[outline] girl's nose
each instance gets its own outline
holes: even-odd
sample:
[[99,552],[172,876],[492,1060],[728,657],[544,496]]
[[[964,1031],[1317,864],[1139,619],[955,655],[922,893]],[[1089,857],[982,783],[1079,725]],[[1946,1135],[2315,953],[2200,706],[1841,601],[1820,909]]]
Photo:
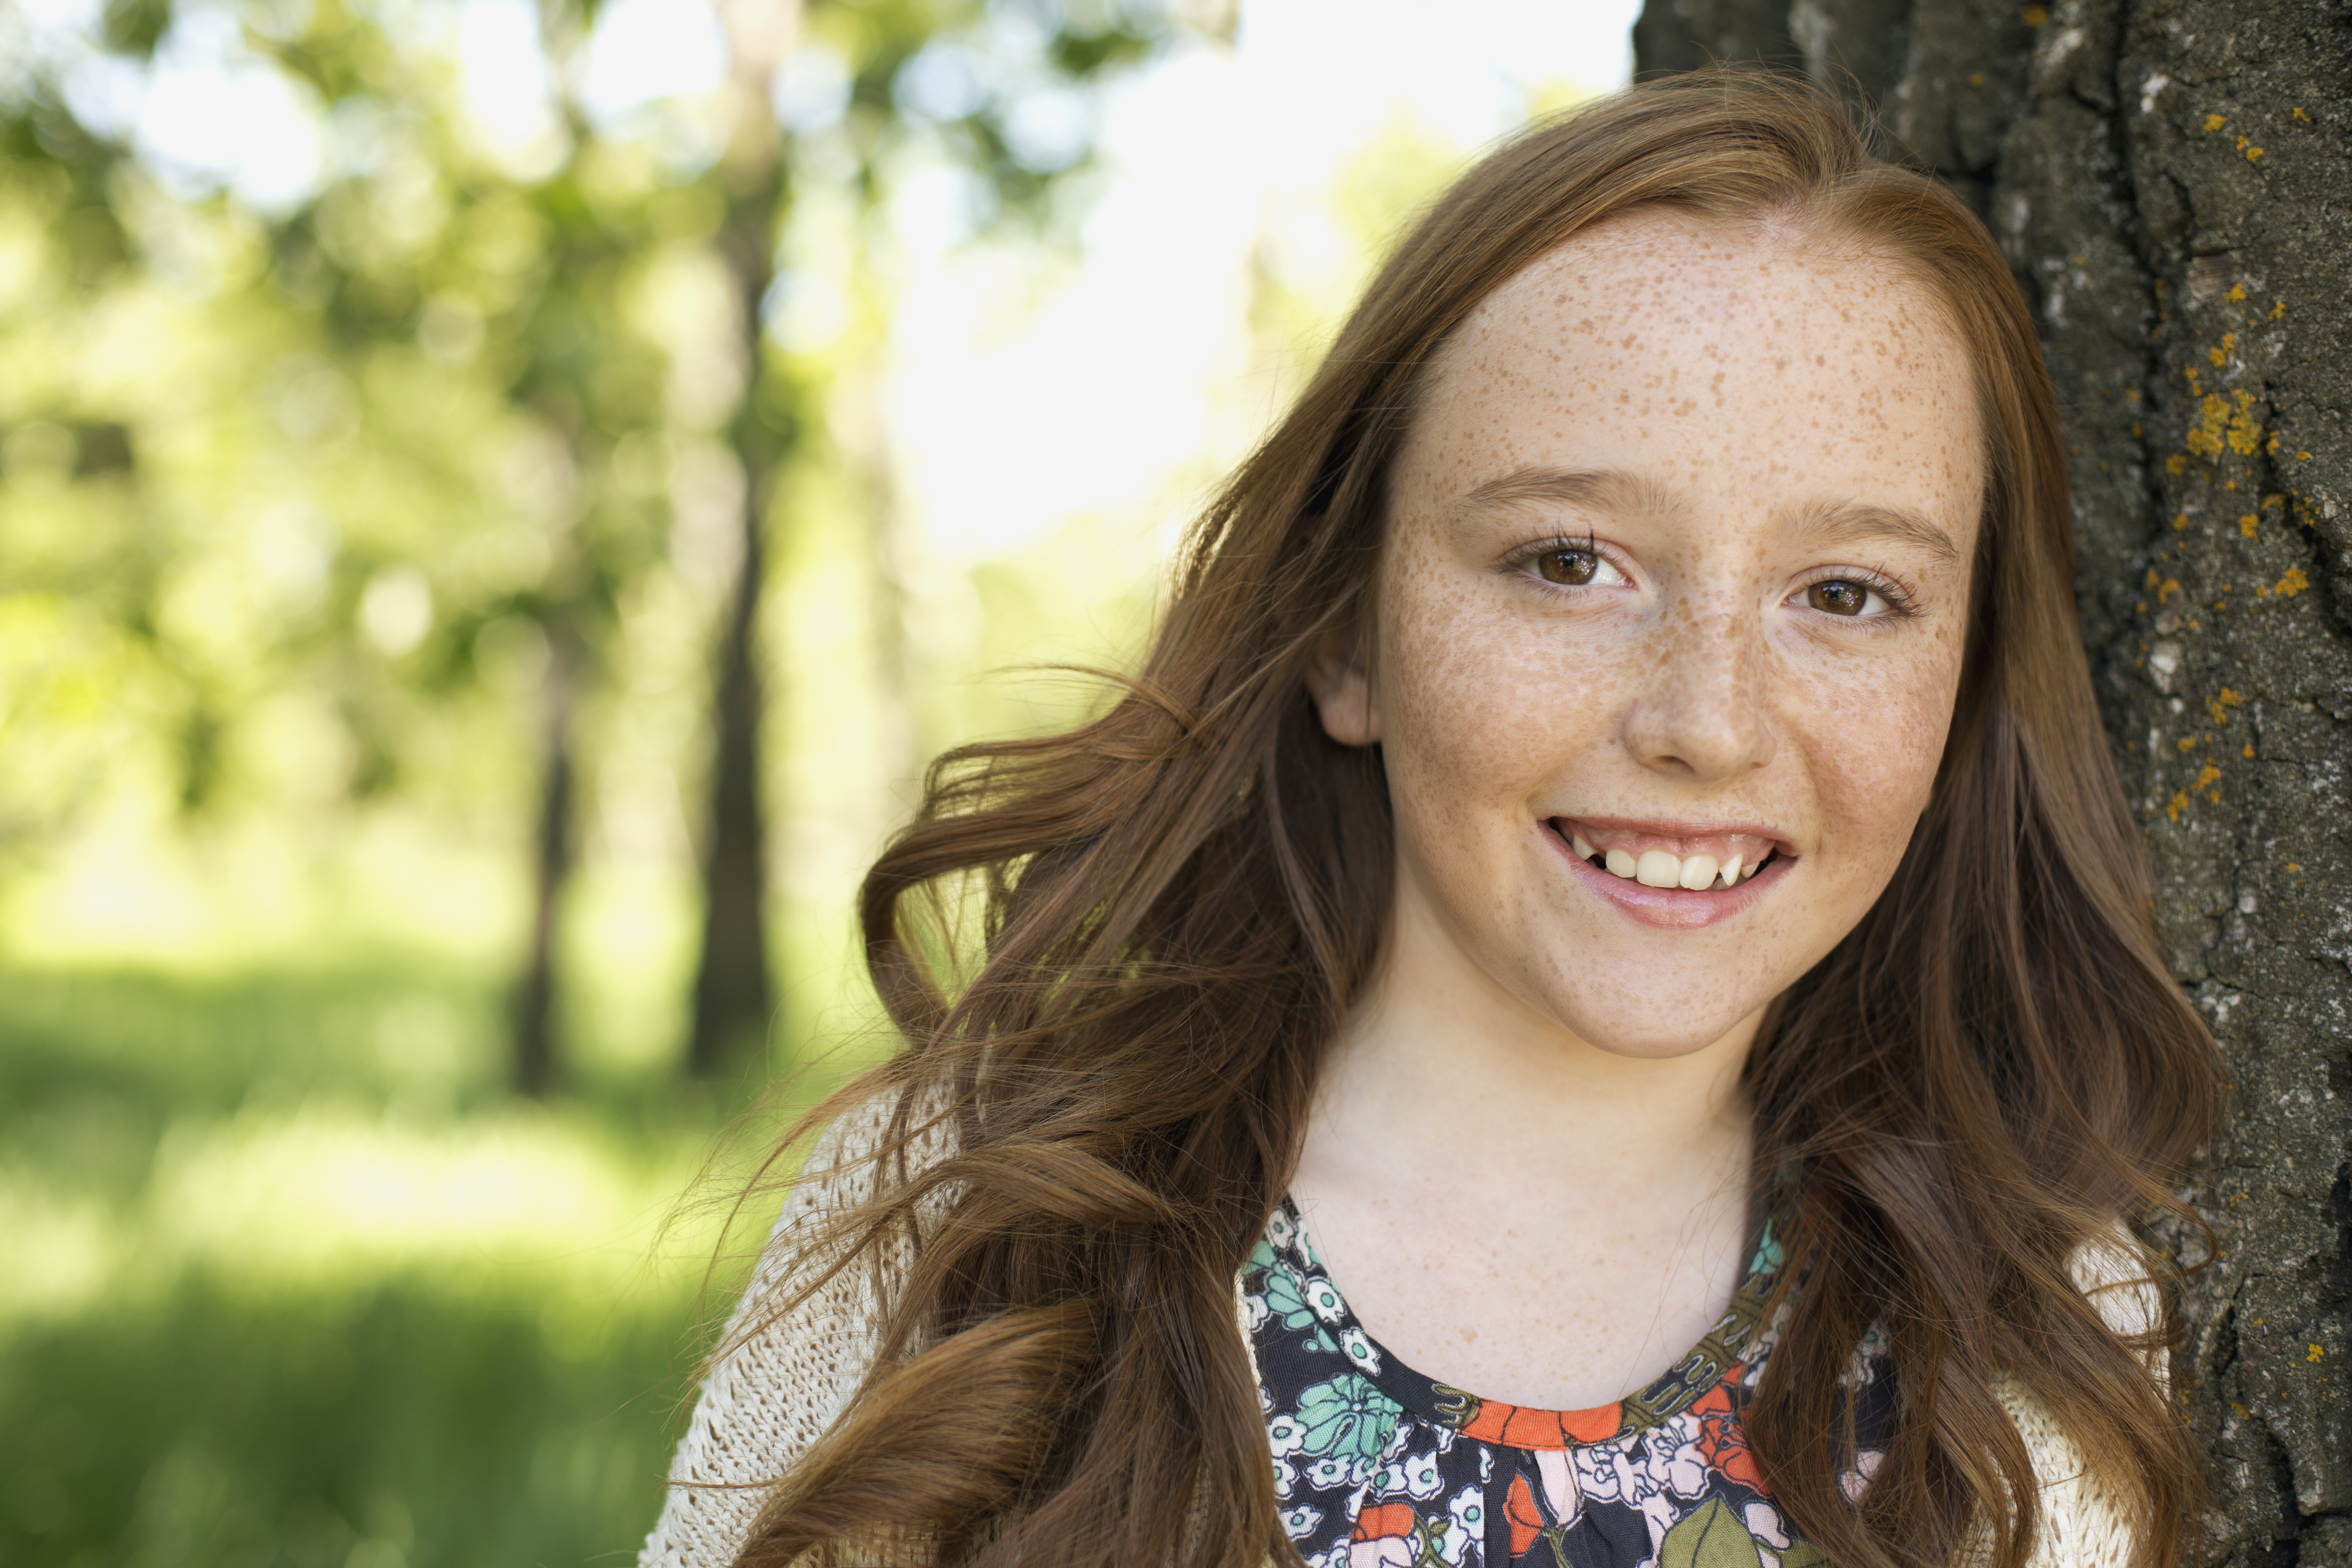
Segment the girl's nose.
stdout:
[[1766,707],[1765,649],[1761,617],[1752,609],[1678,607],[1657,629],[1646,675],[1624,721],[1624,741],[1635,760],[1652,770],[1700,783],[1722,783],[1768,764],[1775,753],[1777,736]]

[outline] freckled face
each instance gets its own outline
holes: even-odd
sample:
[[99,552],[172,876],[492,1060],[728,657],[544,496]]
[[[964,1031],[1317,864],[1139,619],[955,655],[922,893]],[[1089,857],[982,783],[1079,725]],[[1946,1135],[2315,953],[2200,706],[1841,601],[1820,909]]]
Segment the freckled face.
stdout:
[[1374,673],[1318,687],[1327,726],[1340,740],[1381,742],[1399,831],[1397,962],[1618,1055],[1666,1058],[1712,1045],[1799,977],[1855,926],[1891,878],[1929,796],[1955,701],[1984,467],[1969,363],[1929,292],[1884,263],[1801,233],[1716,226],[1655,210],[1612,219],[1539,261],[1488,299],[1446,345],[1397,468],[1376,606]]

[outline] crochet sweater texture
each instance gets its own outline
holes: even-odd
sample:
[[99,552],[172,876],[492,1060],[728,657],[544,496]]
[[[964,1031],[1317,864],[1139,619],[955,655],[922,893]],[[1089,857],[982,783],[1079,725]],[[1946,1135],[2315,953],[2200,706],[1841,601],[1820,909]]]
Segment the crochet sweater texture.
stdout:
[[[810,1267],[803,1242],[826,1218],[860,1200],[872,1172],[871,1156],[887,1120],[887,1108],[875,1101],[846,1115],[826,1131],[790,1195],[751,1282],[737,1309],[671,1467],[666,1506],[643,1547],[638,1568],[727,1568],[740,1550],[776,1479],[833,1425],[859,1384],[873,1357],[885,1298],[896,1284],[904,1256],[842,1268],[792,1311],[744,1332],[762,1304],[793,1293]],[[2021,1388],[2006,1384],[1998,1392],[2028,1447],[2040,1485],[2041,1527],[2029,1568],[2125,1568],[2137,1540],[2123,1511],[2089,1474],[2079,1452],[2048,1413]],[[2140,1333],[2155,1324],[2159,1304],[2126,1237],[2112,1245],[2084,1248],[2073,1262],[2075,1280],[2118,1334]],[[944,1158],[951,1133],[935,1121],[905,1152],[910,1166]]]

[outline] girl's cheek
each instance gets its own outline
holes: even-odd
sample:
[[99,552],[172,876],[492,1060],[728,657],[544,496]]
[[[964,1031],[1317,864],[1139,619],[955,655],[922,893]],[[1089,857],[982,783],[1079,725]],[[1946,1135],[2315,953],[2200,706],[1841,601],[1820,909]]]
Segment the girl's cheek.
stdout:
[[1825,826],[1842,827],[1864,840],[1892,839],[1898,853],[1925,804],[1942,758],[1957,683],[1949,661],[1939,649],[1896,668],[1879,668],[1815,682],[1797,708],[1809,763],[1832,821]]
[[1527,614],[1474,594],[1432,595],[1402,603],[1383,642],[1383,731],[1410,756],[1391,758],[1416,772],[1474,777],[1485,792],[1513,790],[1531,775],[1549,773],[1607,725],[1622,699],[1621,672],[1630,664],[1625,652],[1594,621],[1572,622]]

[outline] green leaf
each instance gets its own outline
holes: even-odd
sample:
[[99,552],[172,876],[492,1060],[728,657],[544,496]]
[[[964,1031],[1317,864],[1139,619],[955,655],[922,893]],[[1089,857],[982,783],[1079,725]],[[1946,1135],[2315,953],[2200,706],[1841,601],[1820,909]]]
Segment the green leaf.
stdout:
[[1831,1559],[1819,1546],[1802,1540],[1793,1540],[1789,1547],[1777,1552],[1781,1568],[1832,1568]]
[[1657,1568],[1760,1568],[1761,1560],[1753,1536],[1721,1497],[1714,1497],[1702,1508],[1683,1519],[1667,1532],[1660,1546]]

